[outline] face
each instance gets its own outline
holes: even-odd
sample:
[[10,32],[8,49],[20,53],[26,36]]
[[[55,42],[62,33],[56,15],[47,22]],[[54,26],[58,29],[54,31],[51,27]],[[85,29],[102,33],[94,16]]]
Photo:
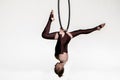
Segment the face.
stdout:
[[63,65],[60,63],[56,63],[55,68],[57,70],[62,70],[63,69]]
[[56,63],[54,70],[56,74],[60,77],[63,75],[64,71],[64,65],[63,67],[62,63]]

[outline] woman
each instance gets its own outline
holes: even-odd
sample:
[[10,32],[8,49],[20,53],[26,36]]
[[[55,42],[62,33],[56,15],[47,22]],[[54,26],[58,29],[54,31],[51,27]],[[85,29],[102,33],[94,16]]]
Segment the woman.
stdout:
[[52,10],[50,14],[48,22],[43,32],[42,33],[42,37],[46,39],[57,40],[57,43],[55,49],[55,56],[57,60],[58,58],[59,62],[56,63],[54,70],[56,74],[60,77],[63,75],[64,71],[64,66],[68,59],[68,48],[67,50],[68,46],[68,42],[69,43],[71,39],[80,34],[87,34],[97,30],[99,30],[105,26],[105,23],[99,25],[95,27],[94,28],[81,30],[81,29],[70,32],[65,31],[61,26],[60,31],[51,33],[48,32],[50,32],[50,28],[51,24],[54,19],[53,10]]

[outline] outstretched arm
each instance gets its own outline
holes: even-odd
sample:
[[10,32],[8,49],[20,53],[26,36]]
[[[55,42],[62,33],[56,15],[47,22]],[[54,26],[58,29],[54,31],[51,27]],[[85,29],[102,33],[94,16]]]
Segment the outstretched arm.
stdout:
[[46,26],[42,33],[42,37],[46,39],[55,39],[55,35],[56,36],[58,32],[48,33],[50,32],[50,28],[51,24],[54,19],[53,10],[52,10],[50,14],[50,16]]
[[102,24],[101,24],[93,28],[89,29],[83,29],[85,30],[80,29],[75,31],[70,32],[70,33],[72,36],[73,37],[74,37],[80,34],[88,34],[94,31],[99,30],[105,26],[105,23],[104,23]]

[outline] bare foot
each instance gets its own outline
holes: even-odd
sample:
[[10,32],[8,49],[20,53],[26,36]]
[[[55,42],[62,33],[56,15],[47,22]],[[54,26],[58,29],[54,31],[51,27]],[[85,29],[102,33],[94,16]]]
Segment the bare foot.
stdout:
[[51,10],[50,17],[50,18],[53,22],[55,19],[54,20],[54,15],[53,10]]
[[105,23],[101,24],[97,27],[97,30],[99,30],[105,26]]

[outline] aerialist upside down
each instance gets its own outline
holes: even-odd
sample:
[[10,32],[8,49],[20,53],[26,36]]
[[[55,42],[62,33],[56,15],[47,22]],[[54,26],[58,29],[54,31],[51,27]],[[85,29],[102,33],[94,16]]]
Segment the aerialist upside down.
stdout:
[[57,40],[57,43],[55,49],[55,58],[60,61],[56,63],[54,70],[56,74],[60,77],[63,75],[64,71],[64,66],[68,59],[68,44],[72,38],[73,38],[81,34],[88,34],[94,31],[95,31],[99,30],[105,26],[105,23],[99,25],[93,28],[87,29],[81,29],[70,32],[68,32],[61,27],[60,30],[60,31],[50,33],[50,28],[51,24],[54,19],[54,18],[53,9],[51,12],[46,26],[42,33],[42,37],[46,39],[55,40]]

